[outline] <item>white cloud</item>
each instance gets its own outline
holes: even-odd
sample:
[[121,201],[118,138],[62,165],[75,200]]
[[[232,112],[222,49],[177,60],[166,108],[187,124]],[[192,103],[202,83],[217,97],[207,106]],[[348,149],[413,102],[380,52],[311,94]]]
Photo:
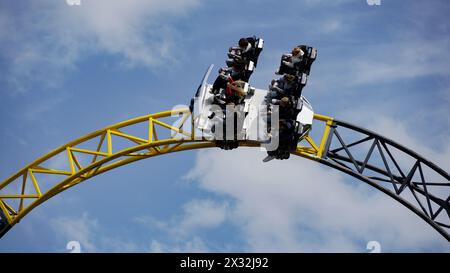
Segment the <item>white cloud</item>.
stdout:
[[182,215],[177,216],[167,221],[161,221],[148,216],[137,217],[133,220],[137,223],[152,229],[156,229],[164,232],[177,242],[183,242],[188,238],[204,230],[215,228],[221,225],[226,220],[229,207],[227,203],[214,201],[209,199],[194,199],[184,205]]
[[80,6],[67,6],[64,1],[42,1],[29,3],[29,9],[20,14],[15,14],[13,8],[9,11],[4,10],[0,22],[0,28],[3,51],[11,63],[9,70],[8,82],[15,91],[26,91],[32,84],[37,82],[49,87],[57,86],[63,78],[61,71],[76,68],[76,64],[87,55],[101,52],[116,55],[120,57],[125,67],[134,66],[154,67],[168,61],[173,61],[177,51],[172,49],[181,43],[179,33],[172,28],[171,24],[174,19],[184,15],[199,4],[199,0],[183,0],[169,1],[153,0],[149,1],[139,0],[126,1],[114,0],[105,0],[89,1],[85,0]]
[[198,228],[213,228],[218,226],[223,223],[226,217],[226,213],[228,206],[226,203],[218,203],[214,201],[210,200],[194,200],[184,205],[184,217],[180,225],[177,230],[181,233],[189,232]]
[[[441,76],[448,77],[450,74],[450,55],[447,50],[450,46],[450,39],[445,37],[434,40],[427,40],[416,38],[400,39],[391,42],[381,41],[375,45],[367,45],[365,48],[359,47],[352,48],[352,45],[337,45],[333,48],[329,48],[327,54],[336,52],[333,58],[324,59],[319,55],[319,60],[314,64],[314,68],[308,89],[312,89],[321,92],[329,92],[330,88],[335,91],[344,92],[354,92],[354,87],[369,87],[372,85],[391,84],[401,80],[409,80],[426,79],[431,76]],[[319,54],[321,50],[319,47]]]
[[202,188],[214,193],[228,196],[236,201],[231,218],[243,235],[249,251],[365,251],[365,243],[371,240],[378,240],[387,251],[419,251],[428,247],[443,248],[447,245],[446,241],[408,210],[380,193],[373,193],[366,184],[347,183],[343,175],[306,160],[295,157],[287,161],[278,161],[267,164],[259,163],[263,155],[260,151],[244,150],[227,152],[212,150],[199,153],[196,164],[189,177],[199,181]]
[[208,252],[209,250],[204,241],[199,237],[195,236],[193,238],[186,240],[170,244],[171,243],[162,243],[157,240],[154,240],[151,242],[149,251],[156,253],[178,252],[201,253]]
[[198,0],[180,1],[163,1],[159,0],[145,1],[140,0],[124,1],[111,1],[101,0],[99,1],[87,1],[79,7],[69,7],[60,8],[57,19],[63,23],[63,28],[80,37],[86,37],[94,40],[94,44],[101,50],[105,50],[110,53],[123,55],[128,64],[149,65],[156,65],[167,59],[171,58],[171,51],[177,42],[171,29],[165,25],[169,22],[171,17],[182,15],[198,4]]
[[[178,215],[166,221],[158,220],[152,217],[147,216],[135,217],[134,222],[150,230],[157,230],[162,232],[161,236],[154,235],[146,251],[158,253],[165,252],[210,252],[211,250],[202,235],[203,230],[218,228],[226,219],[228,205],[225,203],[221,203],[206,199],[194,199],[184,205],[182,215]],[[168,240],[163,238],[167,236]]]
[[66,216],[54,218],[49,221],[49,225],[55,232],[59,236],[66,242],[73,241],[78,241],[80,244],[81,252],[135,252],[142,251],[138,245],[140,244],[129,240],[129,238],[123,238],[116,236],[110,236],[106,231],[97,218],[91,217],[88,212],[84,212],[80,217],[72,216]]
[[95,240],[96,232],[98,228],[98,223],[97,219],[93,219],[88,216],[88,213],[84,212],[80,218],[63,217],[52,219],[50,221],[50,226],[59,234],[68,241],[77,241],[80,243],[82,252],[94,252],[97,250],[97,246],[95,244]]
[[[228,220],[230,211],[229,204],[225,202],[214,201],[210,199],[193,199],[183,205],[182,214],[173,216],[168,220],[159,220],[149,216],[142,216],[134,218],[134,222],[152,231],[154,235],[146,251],[155,252],[199,252],[222,251],[227,251],[229,246],[226,245],[217,250],[214,242],[208,242],[204,235],[205,231],[217,229]],[[155,231],[160,231],[159,237]],[[211,247],[211,244],[214,248],[214,251]]]
[[371,53],[365,58],[359,55],[359,60],[355,60],[353,64],[355,75],[354,84],[371,83],[376,83],[400,79],[407,79],[417,77],[422,77],[432,75],[441,75],[446,76],[450,75],[450,54],[448,54],[448,49],[450,45],[450,39],[445,37],[436,41],[418,40],[389,44],[385,44],[369,47],[368,49]]
[[323,32],[326,33],[332,33],[337,31],[341,29],[342,27],[342,23],[340,20],[336,19],[331,19],[324,21],[321,26]]

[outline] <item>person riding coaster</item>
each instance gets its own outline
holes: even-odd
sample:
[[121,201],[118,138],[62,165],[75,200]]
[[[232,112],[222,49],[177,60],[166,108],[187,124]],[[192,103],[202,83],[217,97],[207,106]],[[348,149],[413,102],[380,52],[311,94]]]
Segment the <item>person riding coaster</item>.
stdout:
[[228,58],[226,61],[227,67],[231,67],[235,64],[248,64],[251,60],[256,68],[258,60],[260,54],[263,49],[264,44],[264,40],[260,38],[256,38],[256,36],[251,36],[253,37],[241,38],[238,43],[238,47],[229,47]]
[[231,68],[223,68],[219,69],[219,74],[215,81],[211,90],[209,91],[214,94],[215,102],[216,104],[223,106],[229,103],[239,104],[249,91],[249,86],[246,80],[247,78],[248,69],[246,69],[240,65],[235,65]]
[[310,72],[312,63],[316,60],[317,56],[317,49],[309,46],[304,45],[300,45],[293,48],[290,54],[283,54],[281,58],[280,65],[279,69],[275,73],[281,75],[286,74],[290,74],[299,76],[303,73],[309,76]]
[[278,130],[272,130],[272,122],[271,118],[267,119],[268,134],[271,139],[278,138],[278,147],[267,151],[268,156],[262,162],[267,162],[273,159],[287,159],[290,157],[290,153],[296,150],[298,142],[305,138],[311,129],[313,114],[312,108],[308,101],[303,97],[296,99],[293,96],[289,97],[285,96],[279,100],[275,99],[272,99],[268,112],[271,113],[273,107],[278,106],[278,115],[279,117]]
[[[254,37],[242,38],[239,41],[239,47],[230,47],[228,54],[229,59],[225,61],[228,67],[219,69],[219,73],[210,91],[214,96],[213,103],[219,105],[223,110],[223,118],[221,122],[225,125],[227,117],[227,114],[225,110],[227,105],[231,105],[238,106],[244,103],[244,99],[249,95],[251,96],[254,89],[250,88],[248,82],[253,72],[260,54],[263,48],[264,40],[253,36]],[[217,146],[226,149],[238,148],[237,136],[235,135],[233,140],[216,141]],[[236,118],[233,113],[233,118]]]
[[[240,80],[233,81],[232,77],[227,77],[226,89],[221,89],[221,92],[214,96],[214,102],[221,107],[223,111],[223,115],[222,119],[218,121],[222,124],[224,140],[216,140],[216,145],[221,148],[227,150],[237,148],[239,145],[238,140],[239,138],[237,134],[240,128],[237,128],[238,120],[244,118],[246,113],[242,113],[242,105],[245,98],[252,93],[253,90],[250,88],[247,82]],[[233,131],[233,135],[231,139],[227,139],[228,135],[226,133],[227,129],[226,124],[226,120],[230,118],[234,119],[233,123],[234,125]],[[237,107],[238,111],[229,113],[228,112],[227,106],[233,108]],[[212,132],[215,133],[215,126],[212,127]],[[213,116],[209,117],[213,119]]]
[[274,150],[268,150],[267,152],[268,156],[262,161],[266,162],[274,158],[281,159],[289,159],[291,151],[295,150],[297,141],[295,143],[296,135],[296,129],[295,120],[289,119],[279,119],[279,128],[278,132],[273,132],[273,137],[278,137],[279,141],[278,147]]
[[301,98],[302,91],[306,84],[307,78],[306,74],[302,74],[301,77],[296,76],[289,74],[285,74],[277,80],[273,79],[269,87],[269,91],[266,97],[267,104],[270,104],[273,99],[280,99],[285,96],[292,97],[296,105],[298,100]]
[[223,68],[219,69],[219,74],[215,82],[214,81],[212,92],[217,95],[222,90],[228,90],[227,94],[220,94],[223,96],[230,95],[228,84],[239,81],[248,82],[256,66],[260,54],[263,49],[264,40],[255,36],[245,38],[241,38],[238,43],[238,47],[230,47],[228,55],[229,59],[226,60],[227,68]]
[[281,92],[269,93],[266,97],[266,102],[268,102],[268,116],[271,116],[274,107],[278,107],[279,126],[278,127],[278,131],[271,132],[272,124],[271,118],[268,118],[268,123],[267,127],[271,138],[275,137],[279,137],[278,141],[279,145],[276,149],[267,152],[268,156],[262,161],[267,162],[273,159],[288,159],[290,155],[290,152],[295,151],[298,142],[308,135],[308,134],[311,129],[313,115],[312,108],[307,100],[302,96],[298,98],[294,93],[284,90]]
[[280,79],[272,80],[272,81],[269,87],[269,91],[268,96],[269,99],[276,98],[274,99],[279,99],[284,96],[287,96],[296,95],[298,90],[299,90],[298,85],[298,79],[295,75],[286,74],[279,78]]
[[[284,76],[276,80],[272,80],[268,93],[265,99],[268,108],[267,113],[271,114],[274,106],[279,106],[279,128],[278,132],[268,129],[270,138],[279,137],[279,144],[276,149],[267,151],[268,156],[262,161],[267,162],[275,158],[280,159],[288,159],[291,152],[295,150],[299,141],[306,137],[311,129],[313,114],[312,108],[308,101],[302,95],[302,90],[306,85],[311,66],[317,56],[317,49],[302,45],[294,48],[291,53],[282,55],[280,67],[276,73]],[[266,128],[272,128],[271,119],[268,120],[269,126]]]

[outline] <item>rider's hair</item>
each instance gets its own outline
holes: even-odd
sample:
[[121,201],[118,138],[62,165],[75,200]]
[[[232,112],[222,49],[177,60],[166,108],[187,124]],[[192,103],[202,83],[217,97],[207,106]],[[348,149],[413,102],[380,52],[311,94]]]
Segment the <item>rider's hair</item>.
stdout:
[[247,39],[245,38],[241,38],[238,43],[239,46],[243,48],[248,46],[249,43]]
[[291,52],[293,56],[297,56],[298,54],[303,55],[302,53],[304,53],[301,49],[300,47],[297,47],[293,48],[292,52]]

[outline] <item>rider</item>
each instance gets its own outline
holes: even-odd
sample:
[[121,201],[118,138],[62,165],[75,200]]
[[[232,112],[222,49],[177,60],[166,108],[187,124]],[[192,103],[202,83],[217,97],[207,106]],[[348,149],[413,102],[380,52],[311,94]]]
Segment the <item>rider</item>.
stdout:
[[283,96],[287,96],[296,95],[297,89],[298,89],[297,76],[296,76],[289,74],[285,74],[277,80],[273,80],[270,87],[269,87],[271,91],[269,95],[269,99],[271,99],[275,98],[275,99],[279,98]]
[[276,150],[267,151],[268,157],[263,160],[266,162],[274,158],[283,159],[288,159],[290,155],[289,151],[290,149],[290,144],[294,138],[295,134],[295,121],[291,119],[279,119],[279,129],[278,134],[279,140],[279,144]]
[[242,51],[241,52],[241,57],[245,60],[252,60],[254,56],[255,50],[254,46],[249,42],[249,39],[251,38],[241,38],[238,43],[239,47]]
[[247,77],[244,68],[242,64],[235,64],[231,67],[227,68],[222,68],[219,70],[219,74],[215,81],[210,92],[216,95],[221,95],[221,99],[226,103],[232,102],[237,103],[243,95],[241,87],[242,83],[246,81]]
[[283,54],[281,58],[281,63],[279,68],[276,72],[276,74],[282,75],[288,73],[288,74],[297,75],[299,74],[300,67],[302,63],[303,59],[303,57],[305,54],[303,50],[299,47],[295,47],[291,52],[290,54]]
[[284,56],[288,57],[288,60],[285,60],[281,62],[286,66],[290,68],[295,68],[297,64],[298,64],[302,61],[304,53],[304,51],[299,47],[295,47],[291,52],[291,54],[287,54]]
[[289,158],[289,152],[295,150],[297,144],[309,131],[311,127],[307,124],[303,125],[301,121],[302,115],[299,121],[296,121],[303,105],[303,101],[301,97],[302,90],[306,85],[311,66],[317,55],[317,49],[303,45],[292,48],[291,54],[283,54],[281,60],[280,66],[276,74],[283,76],[276,80],[272,80],[266,99],[268,109],[267,113],[273,114],[274,106],[279,105],[279,130],[272,132],[272,115],[268,115],[267,127],[269,139],[278,135],[279,144],[276,150],[268,151],[268,156],[262,161],[267,162],[274,158],[285,159]]
[[279,119],[295,119],[295,111],[294,109],[292,100],[287,96],[283,96],[280,100],[272,100],[272,103],[275,105],[279,105]]
[[229,58],[226,62],[228,66],[232,66],[233,64],[237,62],[238,63],[247,64],[251,61],[253,61],[255,66],[257,61],[256,58],[256,51],[255,46],[256,38],[254,37],[249,37],[247,38],[240,38],[238,42],[238,47],[231,47],[229,50],[229,55],[228,53]]
[[244,67],[239,64],[235,64],[231,67],[227,68],[220,68],[219,70],[219,74],[214,83],[211,92],[217,94],[220,90],[221,89],[225,89],[227,85],[228,81],[229,82],[246,79],[245,78],[245,74]]

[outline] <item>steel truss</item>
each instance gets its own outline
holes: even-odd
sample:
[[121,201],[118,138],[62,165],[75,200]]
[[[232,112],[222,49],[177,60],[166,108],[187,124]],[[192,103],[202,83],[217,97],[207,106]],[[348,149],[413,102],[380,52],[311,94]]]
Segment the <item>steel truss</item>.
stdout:
[[[170,153],[188,150],[215,147],[215,143],[199,136],[193,129],[190,109],[177,109],[144,116],[122,122],[105,128],[80,138],[58,148],[29,164],[12,176],[0,183],[0,238],[32,210],[55,195],[95,176],[113,169],[142,159]],[[293,154],[327,165],[355,177],[384,192],[414,212],[432,226],[449,241],[449,197],[442,198],[437,193],[440,188],[450,186],[449,174],[412,151],[386,138],[369,131],[316,113],[314,127],[321,128],[317,138],[309,136],[302,140]],[[415,164],[408,170],[400,167],[389,147],[393,147],[415,160]],[[342,128],[351,132],[366,135],[362,139],[347,144],[340,132]],[[376,147],[381,154],[385,169],[369,162]],[[426,181],[423,169],[425,165],[435,174],[441,177],[442,182]],[[363,158],[353,150],[372,140],[372,145]],[[403,197],[405,189],[409,189],[415,198],[417,205]],[[260,147],[260,142],[240,141],[239,146]],[[393,171],[389,160],[393,161],[397,171]],[[376,175],[363,174],[369,170]],[[425,199],[426,204],[420,201],[420,196]],[[338,148],[333,147],[336,143],[341,143]],[[59,166],[62,160],[67,166]],[[415,178],[418,173],[421,179]],[[172,119],[171,122],[164,119]]]
[[[373,132],[342,121],[334,120],[327,141],[323,157],[319,162],[351,175],[363,181],[387,194],[411,210],[428,223],[450,242],[450,219],[450,176],[445,171],[415,152],[385,137]],[[350,142],[345,141],[344,133],[349,137],[357,134],[359,138]]]

